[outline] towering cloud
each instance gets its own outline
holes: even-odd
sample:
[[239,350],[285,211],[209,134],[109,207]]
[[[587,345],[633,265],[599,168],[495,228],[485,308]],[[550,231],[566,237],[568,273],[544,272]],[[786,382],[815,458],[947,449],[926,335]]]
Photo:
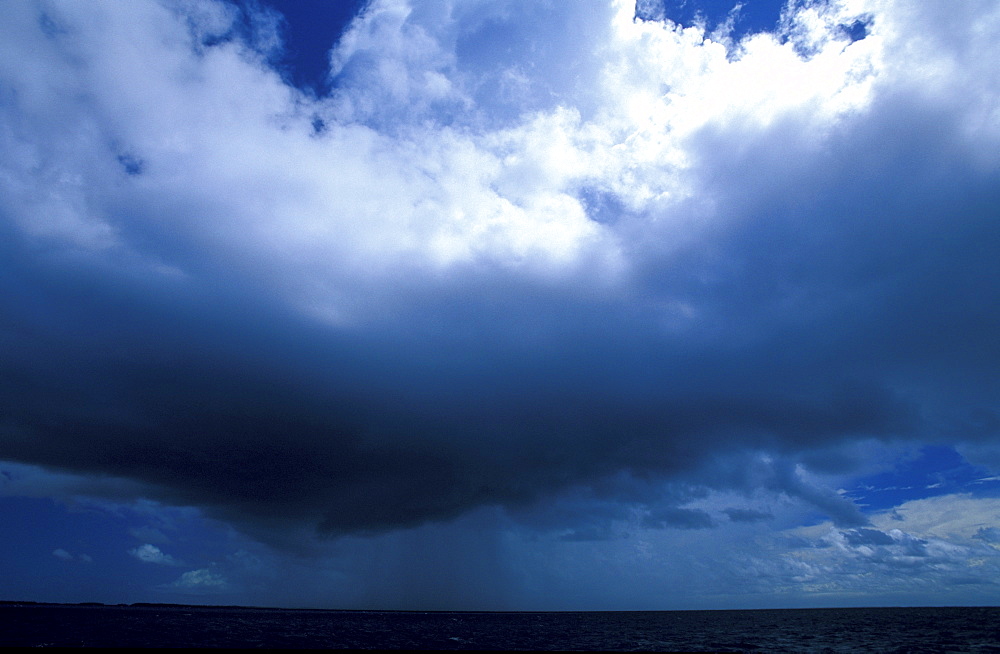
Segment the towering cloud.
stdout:
[[[372,0],[330,50],[332,91],[317,98],[288,84],[272,66],[279,44],[273,14],[246,22],[235,7],[220,2],[5,3],[0,13],[0,458],[78,475],[121,479],[101,492],[195,506],[265,540],[300,525],[335,535],[381,532],[454,518],[493,505],[524,521],[596,535],[621,516],[641,514],[644,526],[699,529],[767,520],[767,511],[733,508],[712,515],[688,505],[706,493],[775,493],[805,501],[856,536],[843,547],[860,547],[868,520],[845,498],[809,476],[861,470],[870,451],[902,441],[958,443],[972,451],[997,437],[1000,310],[1000,157],[1000,7],[989,1],[838,0],[791,3],[775,31],[743,36],[673,23],[626,0],[550,3],[511,0]],[[221,577],[199,569],[177,583],[217,585]],[[909,546],[894,535],[882,549]]]

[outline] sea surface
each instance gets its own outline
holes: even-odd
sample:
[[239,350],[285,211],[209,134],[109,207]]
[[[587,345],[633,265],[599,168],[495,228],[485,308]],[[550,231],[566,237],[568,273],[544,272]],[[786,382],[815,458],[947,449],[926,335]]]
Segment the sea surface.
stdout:
[[0,603],[0,646],[211,647],[401,649],[605,650],[624,651],[638,650],[752,652],[1000,652],[1000,608],[905,608],[626,612],[411,612],[302,610],[162,605],[70,605]]

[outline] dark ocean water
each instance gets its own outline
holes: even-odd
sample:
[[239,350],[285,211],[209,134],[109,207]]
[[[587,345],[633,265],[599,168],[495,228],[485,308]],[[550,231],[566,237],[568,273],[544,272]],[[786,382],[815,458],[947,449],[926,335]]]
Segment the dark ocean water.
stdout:
[[634,612],[521,612],[517,613],[337,611],[166,606],[104,606],[0,604],[0,646],[220,647],[401,649],[630,650],[778,652],[1000,652],[1000,608],[907,608]]

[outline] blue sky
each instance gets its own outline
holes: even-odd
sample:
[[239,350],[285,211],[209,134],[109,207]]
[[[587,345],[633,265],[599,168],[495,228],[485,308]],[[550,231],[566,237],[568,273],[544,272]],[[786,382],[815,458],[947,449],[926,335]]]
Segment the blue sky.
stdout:
[[710,1],[374,0],[370,2],[6,2],[0,11],[0,598],[38,601],[173,602],[391,609],[650,609],[997,604],[1000,575],[1000,223],[1000,6],[971,0],[938,5],[911,0]]

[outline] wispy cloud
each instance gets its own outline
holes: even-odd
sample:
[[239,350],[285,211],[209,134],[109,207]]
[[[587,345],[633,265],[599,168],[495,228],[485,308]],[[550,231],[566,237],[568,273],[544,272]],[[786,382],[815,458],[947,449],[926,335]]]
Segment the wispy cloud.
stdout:
[[93,563],[93,559],[89,554],[81,553],[75,555],[62,548],[57,548],[52,553],[53,556],[61,561],[72,562]]

